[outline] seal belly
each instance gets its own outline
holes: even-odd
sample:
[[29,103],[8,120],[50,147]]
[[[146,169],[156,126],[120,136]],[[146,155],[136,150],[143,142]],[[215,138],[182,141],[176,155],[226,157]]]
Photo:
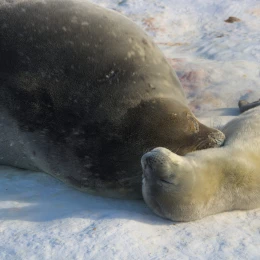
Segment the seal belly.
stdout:
[[34,170],[39,170],[28,157],[28,155],[26,152],[26,147],[28,144],[25,138],[25,135],[20,130],[15,121],[11,118],[9,114],[0,107],[0,160],[0,164],[13,166],[19,168]]

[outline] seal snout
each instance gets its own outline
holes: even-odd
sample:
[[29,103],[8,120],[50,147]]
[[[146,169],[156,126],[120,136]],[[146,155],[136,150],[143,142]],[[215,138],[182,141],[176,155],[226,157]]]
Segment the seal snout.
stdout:
[[150,178],[153,176],[159,176],[163,173],[164,173],[168,164],[167,163],[169,160],[168,156],[172,152],[167,149],[162,147],[158,147],[149,152],[144,154],[141,159],[141,163],[143,171],[143,177],[146,178]]
[[167,150],[169,149],[158,147],[160,148],[156,148],[149,152],[144,154],[141,159],[141,162],[143,169],[147,169],[148,168],[152,169],[153,167],[153,166],[162,164],[163,162],[163,157],[165,153],[171,152]]
[[217,130],[215,131],[211,133],[210,133],[208,137],[213,144],[213,147],[218,147],[223,145],[225,140],[225,136],[221,131]]

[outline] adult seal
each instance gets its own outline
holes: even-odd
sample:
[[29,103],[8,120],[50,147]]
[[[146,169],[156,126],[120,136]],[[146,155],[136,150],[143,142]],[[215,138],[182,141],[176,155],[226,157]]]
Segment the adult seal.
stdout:
[[226,211],[235,210],[246,210],[260,207],[260,136],[259,132],[260,126],[260,107],[256,107],[235,118],[231,121],[222,129],[226,136],[226,140],[223,147],[191,152],[182,157],[164,148],[156,148],[142,157],[143,175],[143,185],[142,189],[144,199],[150,208],[158,215],[176,221],[190,221],[202,218],[206,216]]
[[200,124],[189,109],[182,89],[176,75],[160,51],[146,34],[128,19],[117,13],[83,1],[1,1],[0,10],[0,163],[27,169],[43,171],[83,191],[91,192],[106,196],[134,198],[141,197],[141,174],[140,159],[144,152],[158,146],[164,146],[179,154],[184,154],[190,151],[222,145],[225,136],[219,131]]

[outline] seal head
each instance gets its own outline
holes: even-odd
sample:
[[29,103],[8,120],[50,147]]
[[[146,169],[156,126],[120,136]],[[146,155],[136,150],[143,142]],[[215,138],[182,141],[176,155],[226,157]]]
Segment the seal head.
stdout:
[[173,153],[169,150],[161,147],[158,147],[147,153],[142,156],[141,161],[143,172],[143,184],[142,189],[143,197],[148,206],[159,216],[177,221],[182,221],[186,218],[187,220],[191,214],[190,210],[186,207],[186,203],[192,196],[191,192],[195,183],[194,175],[191,166],[184,158]]

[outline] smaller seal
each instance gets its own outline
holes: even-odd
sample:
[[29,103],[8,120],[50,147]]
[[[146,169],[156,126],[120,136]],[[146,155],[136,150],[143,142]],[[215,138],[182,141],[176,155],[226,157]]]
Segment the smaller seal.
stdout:
[[148,206],[159,216],[176,221],[191,221],[205,217],[209,215],[232,210],[248,210],[260,207],[260,111],[259,106],[245,112],[226,124],[222,130],[226,136],[226,140],[224,146],[219,148],[213,148],[189,153],[184,156],[180,156],[165,148],[156,148],[142,156],[141,162],[143,170],[143,180],[142,191],[144,199]]

